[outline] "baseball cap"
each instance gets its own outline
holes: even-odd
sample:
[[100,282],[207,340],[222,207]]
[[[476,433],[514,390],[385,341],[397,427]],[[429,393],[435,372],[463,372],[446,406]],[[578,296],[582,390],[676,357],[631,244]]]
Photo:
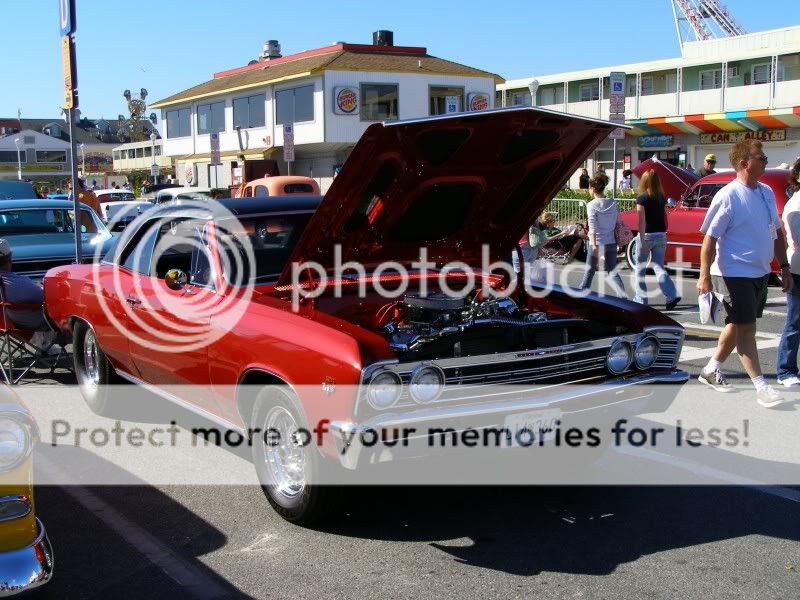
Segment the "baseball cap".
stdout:
[[717,162],[717,159],[715,154],[709,154],[707,155],[706,155],[704,160],[708,162]]
[[4,239],[0,239],[0,257],[4,257],[12,255],[12,250],[8,242]]

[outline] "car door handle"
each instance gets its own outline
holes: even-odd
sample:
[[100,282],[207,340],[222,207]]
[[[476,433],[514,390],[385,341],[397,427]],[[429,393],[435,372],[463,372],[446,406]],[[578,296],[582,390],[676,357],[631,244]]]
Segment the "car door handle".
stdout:
[[142,303],[141,300],[133,296],[130,296],[126,298],[126,302],[133,306],[139,305]]

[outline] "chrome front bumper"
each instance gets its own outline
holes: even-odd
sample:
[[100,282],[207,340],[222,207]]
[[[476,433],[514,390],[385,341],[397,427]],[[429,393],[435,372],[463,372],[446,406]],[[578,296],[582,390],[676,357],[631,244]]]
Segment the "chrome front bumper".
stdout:
[[688,381],[688,373],[679,369],[674,370],[648,373],[606,380],[601,383],[571,386],[566,390],[553,389],[551,394],[542,394],[532,390],[528,397],[520,398],[520,391],[510,392],[514,399],[502,398],[502,394],[492,394],[498,399],[469,405],[422,408],[405,413],[390,413],[376,415],[361,423],[334,421],[330,424],[339,460],[342,466],[348,469],[355,469],[366,462],[362,455],[365,448],[360,442],[360,433],[415,428],[418,432],[423,427],[445,425],[456,429],[468,427],[480,428],[497,424],[509,414],[555,408],[561,409],[565,415],[577,417],[582,413],[591,414],[597,411],[632,408],[633,413],[655,412],[664,411],[677,392],[666,387],[663,397],[655,397],[654,388],[640,388],[647,384],[665,384],[680,385]]
[[52,549],[43,524],[37,519],[38,534],[34,543],[27,547],[4,553],[0,553],[0,597],[7,597],[26,592],[45,584],[52,578],[54,563]]

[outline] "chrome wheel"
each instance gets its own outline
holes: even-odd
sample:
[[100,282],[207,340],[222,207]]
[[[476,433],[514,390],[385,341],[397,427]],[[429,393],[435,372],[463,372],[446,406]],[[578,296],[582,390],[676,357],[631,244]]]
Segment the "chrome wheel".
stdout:
[[[635,271],[637,267],[639,247],[639,237],[637,234],[626,247],[626,258],[630,268]],[[650,268],[651,259],[648,255],[648,259],[645,268],[648,269]]]
[[296,420],[288,410],[280,406],[271,408],[266,418],[264,432],[268,441],[264,446],[264,460],[272,482],[275,492],[287,498],[293,498],[302,493],[306,486],[307,448],[303,446],[303,441],[300,437]]
[[90,328],[86,333],[83,346],[83,369],[85,377],[88,383],[95,387],[99,384],[100,374],[98,355],[99,350],[97,344],[95,334]]

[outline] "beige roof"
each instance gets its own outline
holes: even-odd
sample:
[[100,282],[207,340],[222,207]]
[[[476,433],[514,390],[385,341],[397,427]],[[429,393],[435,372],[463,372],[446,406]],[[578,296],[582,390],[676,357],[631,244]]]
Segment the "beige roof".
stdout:
[[504,83],[504,79],[498,75],[425,54],[387,54],[337,49],[330,52],[304,57],[275,64],[265,63],[262,67],[213,79],[153,103],[151,107],[156,108],[244,89],[257,87],[284,80],[308,76],[327,70],[427,73],[431,74],[482,77],[491,77],[498,83]]

